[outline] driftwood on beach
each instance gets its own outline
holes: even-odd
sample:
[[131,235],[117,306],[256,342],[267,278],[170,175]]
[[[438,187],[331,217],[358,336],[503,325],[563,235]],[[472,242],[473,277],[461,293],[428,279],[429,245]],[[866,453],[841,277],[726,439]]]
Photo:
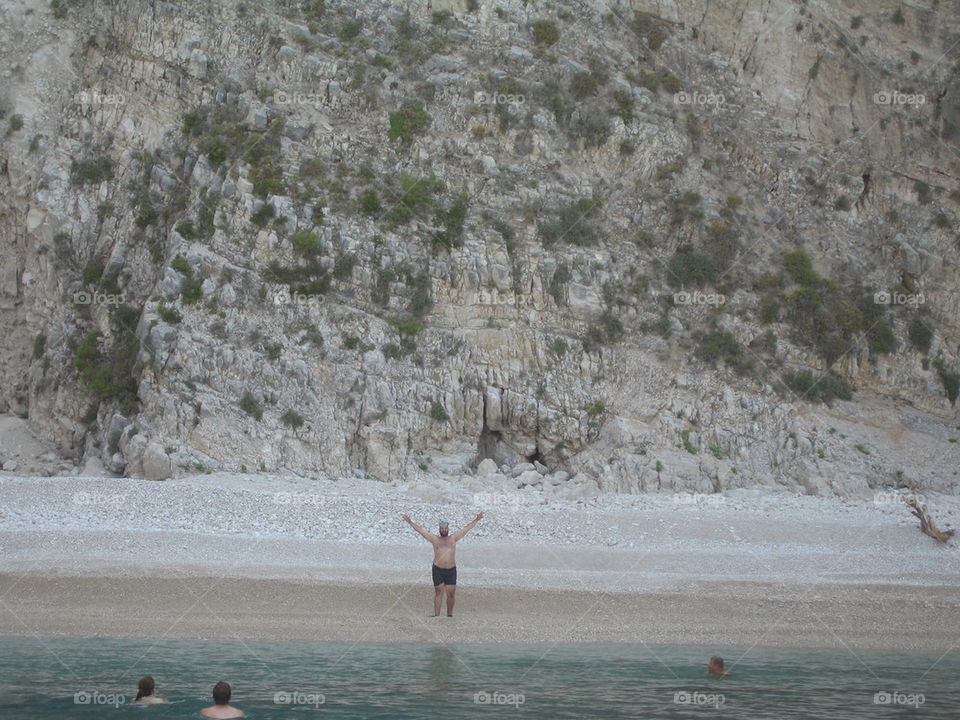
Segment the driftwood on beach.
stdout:
[[919,519],[921,531],[941,543],[946,543],[954,534],[956,530],[950,529],[943,531],[938,529],[929,514],[926,505],[919,503],[916,498],[908,497],[903,500],[907,506],[911,508],[911,513]]

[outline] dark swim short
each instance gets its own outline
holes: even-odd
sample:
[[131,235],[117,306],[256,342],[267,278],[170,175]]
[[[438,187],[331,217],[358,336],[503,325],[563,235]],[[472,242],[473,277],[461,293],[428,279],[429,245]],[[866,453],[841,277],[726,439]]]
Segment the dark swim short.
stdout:
[[433,583],[435,586],[444,585],[450,585],[455,586],[457,583],[457,571],[456,566],[449,568],[440,568],[433,564],[432,569]]

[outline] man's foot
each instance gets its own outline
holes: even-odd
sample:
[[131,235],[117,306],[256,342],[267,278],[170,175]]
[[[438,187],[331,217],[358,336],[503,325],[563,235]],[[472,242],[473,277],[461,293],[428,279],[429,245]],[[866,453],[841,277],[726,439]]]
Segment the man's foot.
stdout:
[[453,617],[453,614],[448,612],[447,617]]

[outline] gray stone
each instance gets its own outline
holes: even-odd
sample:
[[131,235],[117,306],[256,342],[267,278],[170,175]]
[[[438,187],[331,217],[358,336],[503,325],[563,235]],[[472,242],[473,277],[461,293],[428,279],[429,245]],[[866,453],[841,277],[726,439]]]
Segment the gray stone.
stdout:
[[478,465],[476,473],[478,477],[488,477],[497,473],[498,469],[496,464],[491,458],[485,458]]
[[148,480],[163,480],[171,477],[171,462],[170,458],[166,453],[163,446],[154,442],[150,442],[144,450],[141,462],[143,477]]

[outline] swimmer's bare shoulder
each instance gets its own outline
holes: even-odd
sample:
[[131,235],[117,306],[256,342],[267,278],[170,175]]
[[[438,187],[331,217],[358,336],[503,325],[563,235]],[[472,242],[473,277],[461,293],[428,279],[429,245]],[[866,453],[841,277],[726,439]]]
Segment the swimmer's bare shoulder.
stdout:
[[236,718],[241,718],[245,717],[245,713],[241,710],[237,708],[231,707],[228,709],[221,710],[214,706],[202,709],[199,714],[204,717],[211,718],[218,720],[232,720]]

